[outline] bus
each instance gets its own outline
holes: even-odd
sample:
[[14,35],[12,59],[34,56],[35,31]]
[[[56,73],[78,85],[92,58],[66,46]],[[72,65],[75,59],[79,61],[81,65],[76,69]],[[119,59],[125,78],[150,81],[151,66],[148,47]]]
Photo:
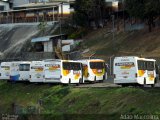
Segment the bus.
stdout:
[[10,62],[10,81],[18,81],[20,76],[19,71],[19,62]]
[[44,62],[42,61],[32,61],[30,65],[30,69],[29,73],[30,77],[29,78],[29,82],[33,82],[38,83],[44,82]]
[[44,63],[44,82],[47,83],[61,83],[60,79],[61,73],[61,67],[60,69],[61,64],[61,60],[45,60],[43,61]]
[[156,71],[155,64],[156,60],[152,59],[140,58],[141,57],[131,56],[128,56],[124,57],[115,57],[114,61],[113,70],[114,78],[114,82],[115,84],[119,84],[123,86],[126,86],[130,84],[143,85],[149,85],[154,86],[156,82]]
[[106,76],[107,78],[106,74],[106,70],[105,61],[101,59],[88,59],[84,60],[77,60],[83,64],[83,79],[84,81],[82,82],[88,81],[95,82],[100,81],[98,82],[103,82],[106,78],[107,80]]
[[[22,61],[23,62],[19,61],[15,61],[13,62],[7,62],[9,69],[9,71],[7,68],[8,72],[8,78],[6,78],[10,81],[28,81],[29,79],[29,72],[30,68],[29,70],[30,62],[26,62]],[[4,73],[4,72],[6,69],[1,72]],[[4,66],[3,67],[4,69]],[[3,75],[4,77],[4,74]]]
[[61,82],[64,83],[74,83],[76,84],[83,83],[83,68],[82,63],[76,61],[70,60],[62,60],[61,63]]
[[31,62],[27,61],[23,61],[19,63],[19,72],[20,76],[19,77],[19,81],[29,81],[30,75],[30,66]]
[[0,79],[3,80],[9,80],[10,78],[10,68],[11,62],[2,62],[1,65],[1,70]]
[[56,60],[46,60],[42,61],[44,62],[44,73],[45,77],[44,78],[44,82],[49,83],[62,83],[66,84],[70,83],[79,84],[81,81],[82,83],[82,76],[83,78],[82,71],[82,64],[80,62],[76,62],[71,60],[58,60],[54,59]]

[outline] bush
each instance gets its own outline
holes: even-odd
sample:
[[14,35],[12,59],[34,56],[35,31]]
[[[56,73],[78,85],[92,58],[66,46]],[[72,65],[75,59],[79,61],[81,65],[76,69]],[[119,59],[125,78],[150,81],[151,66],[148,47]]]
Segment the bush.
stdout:
[[74,32],[67,37],[70,39],[76,39],[81,38],[85,35],[87,34],[87,29],[83,28],[79,28],[81,29],[76,29],[78,30]]

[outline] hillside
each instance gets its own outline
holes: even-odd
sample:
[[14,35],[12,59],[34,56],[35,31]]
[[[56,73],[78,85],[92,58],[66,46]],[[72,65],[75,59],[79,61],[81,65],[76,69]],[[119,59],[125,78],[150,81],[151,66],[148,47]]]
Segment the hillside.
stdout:
[[[8,58],[12,58],[21,52],[28,52],[28,51],[31,47],[31,39],[37,37],[42,36],[42,34],[39,29],[38,26],[38,24],[21,24],[17,24],[13,25],[10,24],[6,25],[0,25],[0,58],[3,59]],[[49,23],[47,27],[46,25],[46,32],[43,34],[48,35],[52,34],[53,31],[55,26],[51,24],[51,26]]]
[[[106,28],[102,28],[104,29],[100,29],[90,32],[84,39],[85,43],[85,48],[89,48],[92,53],[96,52],[96,56],[105,58],[109,57],[113,55],[117,56],[130,55],[136,55],[140,56],[141,55],[145,57],[160,57],[160,29],[155,29],[154,31],[150,32],[148,32],[148,29],[144,30],[134,31],[125,32],[121,31],[119,32],[115,32],[115,38],[113,41],[113,34],[108,32],[108,29]],[[89,54],[88,52],[87,54]]]
[[20,83],[7,83],[1,80],[0,85],[0,114],[3,113],[14,114],[18,114],[21,119],[31,120],[38,119],[43,119],[47,120],[56,119],[62,119],[60,120],[67,119],[74,120],[75,118],[79,120],[95,119],[100,120],[98,119],[106,120],[107,117],[114,120],[120,118],[121,114],[152,114],[152,115],[160,113],[159,97],[160,95],[159,90],[154,88],[107,88],[76,88],[72,86],[51,85],[45,84],[47,85]]

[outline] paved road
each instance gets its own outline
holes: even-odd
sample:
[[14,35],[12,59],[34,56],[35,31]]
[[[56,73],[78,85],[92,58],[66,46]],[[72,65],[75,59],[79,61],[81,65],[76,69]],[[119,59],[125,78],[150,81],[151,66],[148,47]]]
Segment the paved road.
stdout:
[[[114,84],[113,78],[111,77],[109,77],[106,81],[105,79],[103,83],[93,83],[95,84],[89,83],[82,84],[78,86],[75,87],[82,88],[86,88],[91,87],[96,88],[109,87],[107,88],[112,87],[121,87],[121,85],[118,85]],[[156,83],[155,87],[158,87],[159,89],[160,85],[160,81],[157,82],[159,83]],[[152,87],[150,85],[146,85],[145,87]],[[131,87],[132,87],[132,86],[131,85]]]
[[93,83],[95,84],[91,83],[88,83],[82,84],[76,87],[80,88],[84,88],[93,87],[99,88],[106,87],[122,87],[119,85],[117,85],[113,83],[113,78],[109,77],[106,81],[105,79],[103,83]]

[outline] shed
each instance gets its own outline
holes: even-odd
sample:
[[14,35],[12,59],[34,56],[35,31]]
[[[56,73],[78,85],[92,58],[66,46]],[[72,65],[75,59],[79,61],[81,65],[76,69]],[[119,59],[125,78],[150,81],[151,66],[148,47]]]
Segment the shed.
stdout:
[[[63,34],[58,34],[60,35],[46,36],[34,38],[30,41],[35,44],[36,49],[41,51],[42,53],[42,51],[45,52],[54,52],[54,48],[57,46],[59,38],[60,39],[66,39],[67,35]],[[41,49],[43,50],[40,50]]]

